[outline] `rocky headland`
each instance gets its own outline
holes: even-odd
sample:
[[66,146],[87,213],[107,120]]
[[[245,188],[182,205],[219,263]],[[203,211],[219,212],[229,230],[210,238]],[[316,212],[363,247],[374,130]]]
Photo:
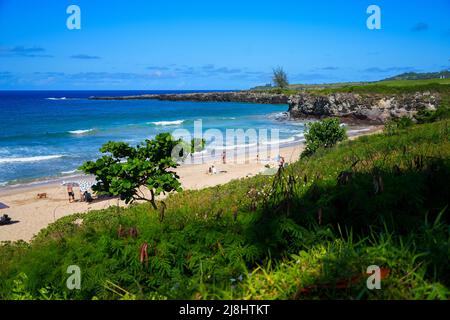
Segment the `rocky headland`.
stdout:
[[236,91],[232,92],[216,92],[194,93],[170,94],[152,94],[128,96],[106,97],[92,97],[89,99],[106,100],[134,100],[151,99],[171,101],[185,101],[208,102],[241,102],[250,103],[273,104],[287,104],[289,99],[288,95],[254,91]]
[[344,122],[364,123],[375,124],[382,124],[392,118],[406,117],[413,118],[415,114],[421,110],[436,110],[441,98],[437,93],[425,92],[392,95],[374,94],[336,93],[325,95],[314,95],[306,94],[294,95],[289,98],[289,113],[292,118],[310,118],[339,117]]
[[219,92],[172,94],[157,94],[109,97],[93,97],[89,99],[106,100],[126,100],[151,99],[173,101],[220,102],[237,102],[271,104],[288,104],[288,113],[291,119],[318,119],[326,117],[339,117],[343,122],[352,123],[382,124],[391,118],[406,116],[412,118],[419,110],[435,110],[440,103],[440,94],[427,91],[423,92],[396,94],[375,94],[341,93],[321,94],[306,92],[290,95],[266,92],[250,91],[239,91],[235,92]]

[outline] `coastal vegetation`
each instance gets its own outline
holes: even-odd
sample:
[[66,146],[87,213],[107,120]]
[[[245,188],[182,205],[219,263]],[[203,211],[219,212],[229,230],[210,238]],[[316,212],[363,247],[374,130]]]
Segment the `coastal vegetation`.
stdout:
[[[187,190],[169,195],[165,200],[165,220],[159,219],[159,212],[148,203],[134,204],[126,208],[117,207],[64,217],[40,232],[31,242],[6,243],[0,247],[0,297],[4,299],[324,299],[450,299],[450,274],[447,269],[450,256],[450,218],[449,213],[450,185],[450,120],[435,121],[421,124],[406,123],[382,133],[343,141],[331,147],[320,146],[313,154],[279,170],[275,176],[260,175],[197,191]],[[369,290],[366,286],[368,265],[379,265],[382,271],[382,290]],[[68,265],[78,265],[82,273],[81,290],[67,290],[66,283]],[[148,255],[147,259],[139,259],[144,246]],[[135,153],[122,145],[110,149],[123,148],[129,153]],[[129,229],[137,231],[132,233],[122,232]]]
[[262,87],[252,91],[259,92],[264,92],[276,94],[291,95],[302,93],[307,93],[313,95],[326,95],[338,93],[372,94],[385,95],[407,94],[408,93],[412,94],[418,92],[436,92],[443,95],[447,103],[450,99],[450,79],[432,79],[430,80],[390,80],[368,83],[347,83],[320,85],[291,85],[285,88]]
[[323,120],[318,122],[312,122],[307,125],[307,131],[305,134],[305,139],[306,147],[303,153],[302,152],[302,157],[310,156],[320,148],[331,148],[339,142],[346,139],[347,136],[345,127],[341,126],[339,118],[327,118]]
[[[88,161],[79,168],[85,173],[95,175],[97,183],[91,188],[100,195],[117,196],[128,204],[138,200],[142,200],[150,202],[154,209],[157,209],[155,196],[176,191],[181,191],[181,186],[176,173],[169,170],[179,166],[172,156],[173,151],[182,141],[174,139],[172,135],[168,133],[160,133],[153,140],[148,140],[135,147],[131,146],[127,143],[110,141],[101,147],[100,151],[106,155],[95,161]],[[147,190],[150,195],[150,198],[143,192],[143,188]]]
[[388,78],[385,80],[418,80],[439,79],[450,79],[450,70],[442,70],[444,71],[436,72],[428,72],[424,73],[410,72],[405,73]]
[[[339,90],[350,90],[350,88],[364,87],[359,90],[369,89],[372,87],[393,87],[408,88],[421,86],[426,85],[450,85],[450,77],[442,78],[437,77],[433,78],[422,78],[418,76],[416,79],[409,79],[398,76],[379,81],[369,82],[349,82],[335,83],[313,84],[289,84],[285,89],[289,93],[301,91]],[[252,91],[272,91],[277,89],[268,85],[251,88]]]
[[192,138],[190,144],[190,149],[187,150],[190,150],[190,154],[194,154],[194,153],[203,151],[205,148],[206,144],[206,140],[203,138]]
[[285,89],[289,84],[287,74],[281,67],[278,67],[273,70],[273,81],[276,87],[283,89]]

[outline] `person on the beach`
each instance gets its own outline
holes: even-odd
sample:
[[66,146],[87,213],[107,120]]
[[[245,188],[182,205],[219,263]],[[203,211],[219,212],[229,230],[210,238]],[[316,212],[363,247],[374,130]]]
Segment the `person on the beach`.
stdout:
[[260,161],[259,154],[257,154],[256,157],[256,162],[259,163]]
[[217,171],[214,165],[212,165],[212,173],[213,175],[218,173],[217,172]]
[[222,157],[223,164],[226,164],[226,152],[224,151],[223,150]]
[[84,200],[88,203],[92,203],[93,201],[92,194],[91,196],[90,192],[86,191],[83,194]]
[[69,203],[71,203],[75,201],[73,188],[72,185],[67,185],[67,190],[69,198]]
[[11,218],[6,214],[5,214],[1,217],[0,218],[0,225],[5,225],[13,223],[11,222]]
[[84,198],[84,193],[85,191],[80,188],[80,193],[79,191],[80,195],[80,202],[84,202],[85,201]]
[[284,157],[280,157],[279,164],[280,168],[283,168],[285,163],[285,161]]

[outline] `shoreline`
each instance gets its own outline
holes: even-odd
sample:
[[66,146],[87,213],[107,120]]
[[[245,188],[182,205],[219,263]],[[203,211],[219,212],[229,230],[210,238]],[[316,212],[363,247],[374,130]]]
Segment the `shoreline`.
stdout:
[[[31,188],[44,187],[51,185],[55,185],[63,183],[65,181],[72,181],[89,178],[89,176],[84,175],[79,169],[72,169],[68,175],[59,174],[52,176],[47,176],[38,178],[26,179],[20,180],[22,179],[13,180],[4,184],[0,185],[0,196],[3,195],[22,190]],[[371,125],[347,125],[347,132],[349,137],[361,135],[372,130],[376,130],[381,126]],[[280,143],[279,150],[291,147],[303,142],[305,138],[301,138],[294,136],[292,141],[284,142]],[[238,153],[231,155],[240,159],[242,155],[242,152],[238,151],[233,151]],[[252,155],[257,153],[255,147],[251,146],[249,154]],[[208,162],[221,160],[219,155],[214,158],[210,157]],[[180,166],[198,165],[187,162],[180,164]],[[230,146],[225,149],[234,150]],[[201,152],[197,154],[200,159],[201,156]],[[306,119],[305,123],[311,121]],[[245,149],[246,148],[241,148],[238,150]]]
[[[124,202],[114,198],[96,200],[92,203],[78,202],[69,203],[65,186],[61,186],[62,177],[59,181],[37,183],[6,188],[0,188],[0,201],[11,207],[0,211],[1,215],[8,214],[16,223],[0,227],[0,241],[15,241],[20,240],[29,241],[42,229],[62,217],[77,213],[84,213],[94,210],[106,209],[112,205],[125,206]],[[226,164],[222,164],[221,159],[216,158],[201,164],[184,164],[174,170],[180,177],[180,181],[184,190],[197,190],[227,183],[232,180],[254,176],[266,170],[267,160],[263,159],[257,163],[255,153],[250,153],[243,161],[229,158]],[[304,141],[298,141],[293,144],[279,148],[279,155],[285,158],[286,163],[291,163],[297,161],[305,146]],[[352,135],[348,135],[350,140],[361,136],[380,132],[380,126],[372,126],[363,131],[356,132]],[[208,167],[214,164],[217,168],[218,174],[212,175],[208,174]],[[37,193],[46,193],[48,197],[38,200]],[[79,200],[78,188],[75,188],[75,198]],[[277,164],[272,162],[272,167]]]

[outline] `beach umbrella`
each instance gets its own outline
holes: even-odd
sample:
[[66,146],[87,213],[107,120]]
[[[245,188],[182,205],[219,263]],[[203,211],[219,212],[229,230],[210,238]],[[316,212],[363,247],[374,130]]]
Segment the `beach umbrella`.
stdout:
[[79,182],[78,180],[78,186],[80,187],[80,191],[84,192],[85,191],[86,191],[92,187],[95,183],[91,181],[84,180],[80,180]]
[[11,208],[9,206],[1,202],[0,203],[0,209],[4,209]]
[[68,186],[77,187],[79,186],[79,183],[74,181],[65,181],[60,185],[64,186]]

